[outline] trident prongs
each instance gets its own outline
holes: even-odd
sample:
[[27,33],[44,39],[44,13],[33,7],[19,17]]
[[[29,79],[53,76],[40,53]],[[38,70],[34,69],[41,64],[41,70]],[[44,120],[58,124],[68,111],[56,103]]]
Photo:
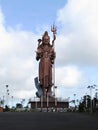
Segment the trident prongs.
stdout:
[[52,27],[51,25],[51,32],[53,32],[53,34],[56,34],[57,28],[54,24]]

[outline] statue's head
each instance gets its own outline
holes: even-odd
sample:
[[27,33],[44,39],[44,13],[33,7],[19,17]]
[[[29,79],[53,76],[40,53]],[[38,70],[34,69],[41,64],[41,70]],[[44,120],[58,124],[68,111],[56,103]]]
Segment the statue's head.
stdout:
[[48,36],[48,32],[46,30],[42,38],[43,44],[49,44],[50,42],[50,37]]

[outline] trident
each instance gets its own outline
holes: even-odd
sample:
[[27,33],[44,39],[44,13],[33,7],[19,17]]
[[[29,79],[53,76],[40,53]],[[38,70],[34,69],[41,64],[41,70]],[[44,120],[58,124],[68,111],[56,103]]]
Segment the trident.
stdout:
[[[56,39],[56,34],[57,28],[54,24],[52,27],[51,25],[51,32],[53,32],[53,36],[52,45],[55,50],[54,42]],[[53,85],[54,83],[53,88],[54,98],[56,99],[55,96],[55,61],[54,59],[53,72]],[[55,101],[56,101],[56,100],[55,100]]]
[[56,34],[57,28],[54,24],[52,27],[51,25],[51,32],[53,32],[53,34]]
[[54,46],[54,42],[56,39],[56,33],[57,29],[55,25],[51,26],[51,32],[53,32],[53,35],[52,46]]

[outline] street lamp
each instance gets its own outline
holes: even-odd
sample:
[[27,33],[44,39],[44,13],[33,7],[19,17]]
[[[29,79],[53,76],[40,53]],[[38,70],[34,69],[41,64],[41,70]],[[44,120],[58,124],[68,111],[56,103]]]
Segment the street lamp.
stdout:
[[9,92],[8,85],[6,85],[6,106],[8,106],[8,100]]
[[41,112],[43,108],[43,96],[42,94],[40,98],[41,106]]
[[11,97],[12,99],[12,109],[13,107],[13,96]]
[[97,100],[98,96],[98,89],[96,89],[96,94],[95,95]]
[[56,92],[57,86],[55,86],[55,107],[57,111],[57,103]]
[[86,99],[85,98],[86,102],[85,100],[85,106],[87,109],[87,92],[85,97]]
[[74,98],[75,110],[76,108],[76,94],[74,94]]
[[96,91],[95,96],[96,100],[98,97],[98,87],[97,89],[98,86],[97,85],[93,85],[95,86],[95,93]]
[[48,113],[49,101],[48,92],[47,94],[47,111]]
[[90,98],[91,96],[90,105],[91,109],[90,110],[92,114],[92,89],[96,88],[95,87],[95,85],[91,85],[91,86],[86,87],[90,89]]

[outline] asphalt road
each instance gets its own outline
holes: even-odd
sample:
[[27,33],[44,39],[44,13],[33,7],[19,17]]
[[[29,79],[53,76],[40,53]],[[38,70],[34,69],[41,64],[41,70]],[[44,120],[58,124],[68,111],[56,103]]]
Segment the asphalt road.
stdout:
[[0,113],[0,130],[98,130],[98,116],[88,115],[76,113],[66,113],[48,112],[26,112],[28,113],[20,112],[15,112],[17,113],[11,112],[6,112],[4,113]]

